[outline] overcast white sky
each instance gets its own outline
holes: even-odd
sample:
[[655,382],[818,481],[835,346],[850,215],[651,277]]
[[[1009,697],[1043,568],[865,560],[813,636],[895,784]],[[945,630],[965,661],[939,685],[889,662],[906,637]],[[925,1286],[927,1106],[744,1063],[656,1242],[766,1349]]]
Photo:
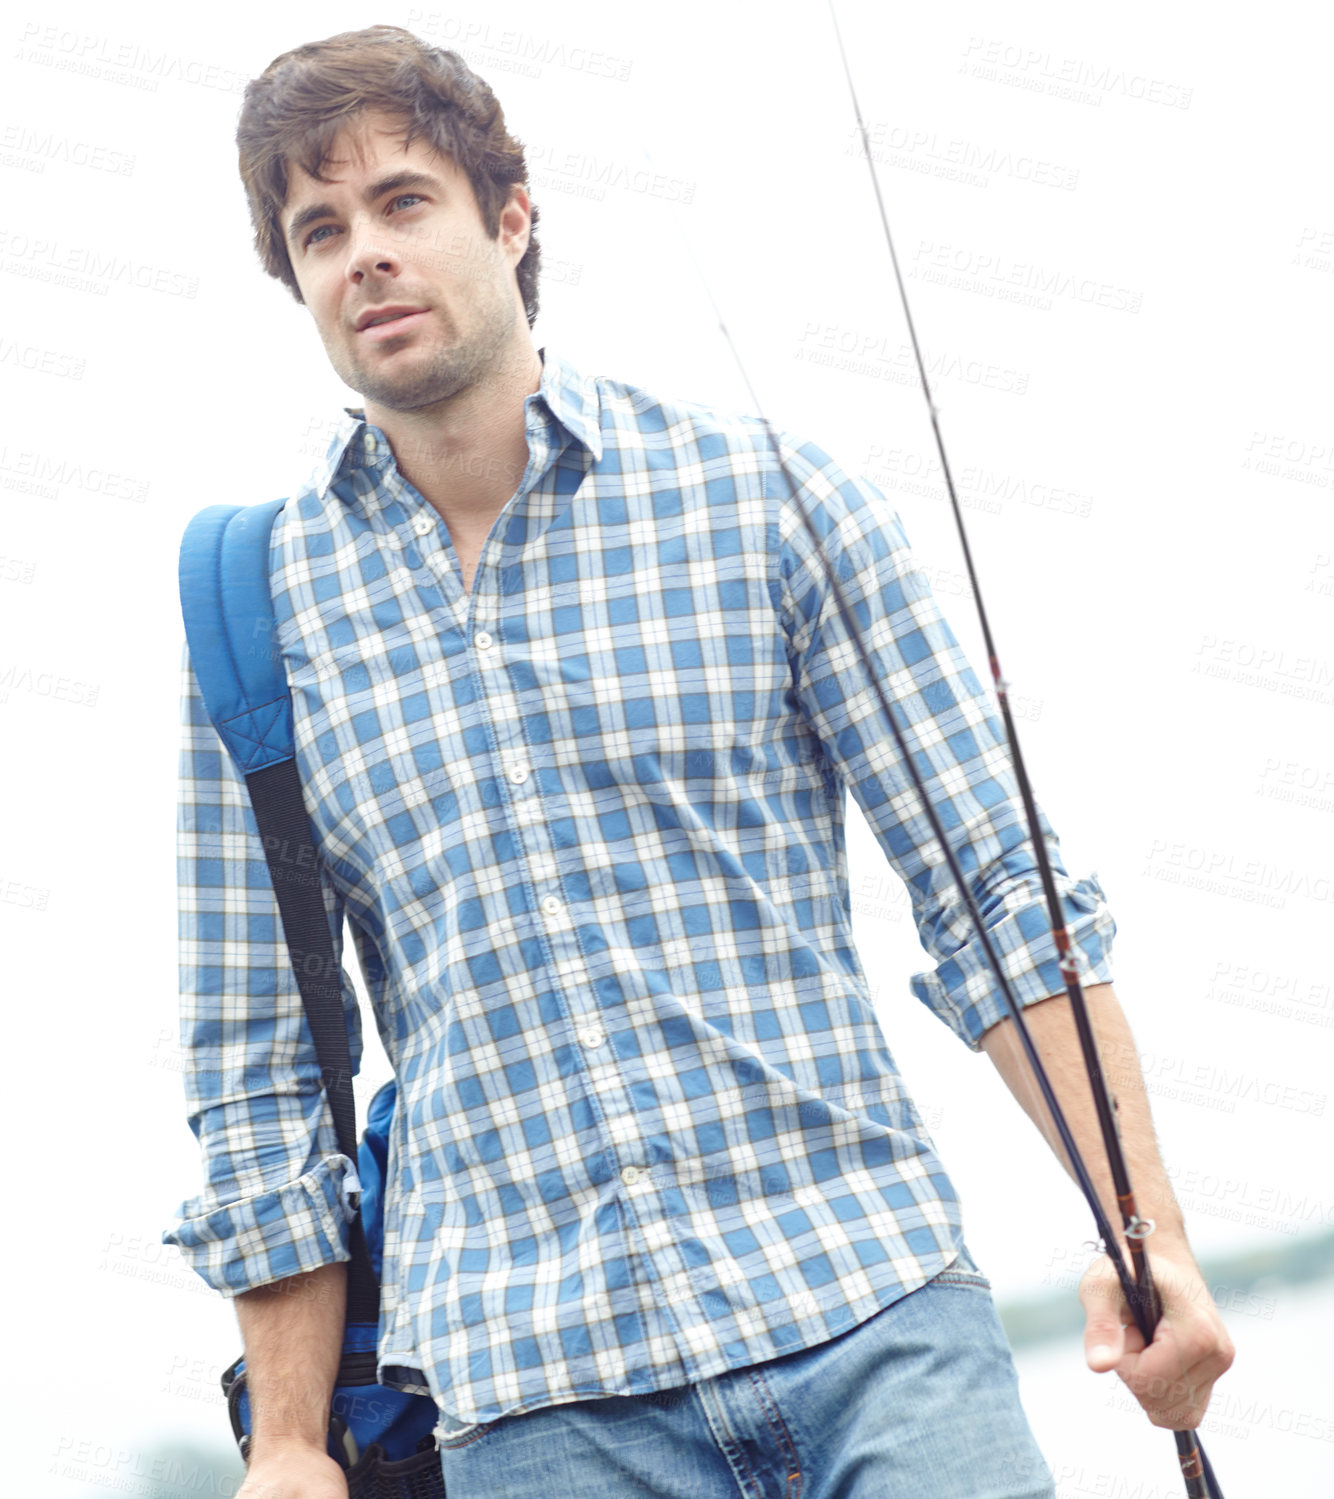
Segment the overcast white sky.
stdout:
[[[311,5],[98,9],[64,0],[7,19],[0,134],[0,379],[3,383],[0,699],[9,791],[0,908],[10,1001],[11,1205],[25,1234],[6,1243],[22,1289],[7,1366],[16,1374],[34,1497],[115,1485],[132,1470],[95,1450],[148,1451],[156,1433],[220,1433],[216,1375],[239,1348],[232,1312],[157,1241],[199,1175],[175,1058],[174,787],[180,638],[175,555],[188,516],[215,501],[257,502],[300,485],[349,395],[332,374],[306,315],[254,262],[232,139],[242,83],[295,43],[385,20],[457,49],[493,84],[528,151],[548,267],[538,336],[589,367],[683,398],[750,407],[694,269],[702,264],[766,410],[880,485],[902,516],[957,630],[982,665],[875,209],[826,10],[818,3]],[[1334,254],[1325,69],[1330,38],[1294,0],[1264,8],[1264,30],[1218,25],[1202,7],[902,6],[847,0],[839,7],[918,323],[1037,788],[1075,869],[1097,869],[1120,923],[1116,979],[1142,1048],[1163,1144],[1202,1256],[1334,1227],[1331,1144],[1334,706],[1334,457],[1328,357]],[[989,1069],[912,1000],[906,979],[923,961],[900,888],[850,803],[851,886],[863,956],[894,1051],[962,1193],[973,1250],[1004,1298],[1058,1283],[1090,1229],[1085,1208]],[[1271,1315],[1235,1318],[1243,1352],[1231,1388],[1330,1419],[1330,1394],[1294,1384],[1270,1352]],[[1254,1425],[1214,1443],[1220,1473],[1290,1472],[1296,1493],[1319,1445]],[[1084,1471],[1062,1480],[1071,1499],[1123,1464],[1128,1416],[1102,1406]],[[1154,1439],[1148,1475],[1173,1493],[1171,1441]],[[37,1384],[53,1367],[75,1414],[57,1411]]]

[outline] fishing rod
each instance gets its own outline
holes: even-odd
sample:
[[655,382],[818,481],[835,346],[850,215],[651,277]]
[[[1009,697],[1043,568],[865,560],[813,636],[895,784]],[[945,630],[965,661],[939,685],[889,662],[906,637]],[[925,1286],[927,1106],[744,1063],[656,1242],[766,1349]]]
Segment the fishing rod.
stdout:
[[[896,280],[972,590],[1030,839],[1033,845],[1060,970],[1074,1018],[1133,1268],[1127,1266],[1116,1236],[1054,1090],[996,949],[909,747],[906,734],[863,639],[837,573],[825,555],[822,539],[803,505],[793,505],[820,560],[869,684],[873,687],[902,762],[972,924],[987,963],[995,979],[1074,1176],[1092,1213],[1100,1239],[1147,1349],[1162,1312],[1143,1244],[1155,1225],[1139,1215],[1078,972],[1076,950],[1068,932],[1031,785],[1018,740],[1008,694],[945,448],[939,421],[897,257],[878,176],[833,3],[829,0],[831,18]],[[751,378],[696,256],[683,235],[688,253],[794,502],[798,491],[778,436],[764,412]],[[1224,1499],[1208,1459],[1194,1430],[1173,1432],[1188,1499]]]
[[[1155,1225],[1139,1215],[1115,1116],[1115,1106],[1107,1088],[1075,958],[1009,700],[1008,683],[1002,671],[944,441],[891,230],[886,206],[833,0],[828,0],[830,16],[868,169],[942,469],[950,505],[976,609],[1027,824],[1038,865],[1050,927],[1077,1032],[1134,1272],[1133,1286],[1129,1281],[1118,1243],[1106,1231],[1100,1209],[1094,1209],[1105,1251],[1115,1265],[1126,1299],[1147,1348],[1163,1312],[1143,1243]],[[1188,1499],[1223,1499],[1198,1436],[1192,1429],[1173,1432]],[[1040,1082],[1044,1075],[1030,1047],[1026,1046]],[[1089,1197],[1085,1171],[1079,1181]],[[1015,1013],[1021,1032],[1026,1028]]]

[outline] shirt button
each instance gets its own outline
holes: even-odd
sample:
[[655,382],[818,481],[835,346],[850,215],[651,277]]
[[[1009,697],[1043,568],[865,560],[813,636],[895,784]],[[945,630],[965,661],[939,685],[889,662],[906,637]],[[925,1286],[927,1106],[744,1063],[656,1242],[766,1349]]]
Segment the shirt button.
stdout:
[[424,536],[435,529],[435,522],[429,516],[421,515],[413,522],[413,529],[418,536]]
[[596,1048],[602,1045],[606,1038],[602,1031],[594,1027],[584,1029],[580,1033],[580,1039],[585,1046],[591,1048]]
[[491,649],[494,643],[493,637],[487,631],[479,631],[474,638],[474,644],[476,648],[481,651],[487,651]]
[[543,911],[549,915],[554,915],[561,911],[562,907],[562,902],[556,896],[550,895],[542,899],[541,904]]
[[516,785],[521,785],[528,779],[530,772],[527,767],[517,766],[511,769],[508,774],[509,780]]
[[640,1178],[642,1174],[640,1168],[630,1166],[623,1169],[620,1173],[620,1177],[623,1183],[628,1186],[634,1185]]

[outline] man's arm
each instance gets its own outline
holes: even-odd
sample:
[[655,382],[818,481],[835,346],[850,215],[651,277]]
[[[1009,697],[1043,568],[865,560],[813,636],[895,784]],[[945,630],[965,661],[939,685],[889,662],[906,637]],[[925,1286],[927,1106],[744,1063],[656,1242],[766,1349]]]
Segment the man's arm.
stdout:
[[[1138,1211],[1157,1225],[1145,1245],[1163,1308],[1163,1317],[1148,1350],[1134,1325],[1110,1260],[1101,1257],[1085,1277],[1080,1292],[1086,1313],[1085,1349],[1089,1367],[1100,1373],[1115,1368],[1156,1425],[1171,1429],[1196,1428],[1203,1416],[1215,1381],[1231,1366],[1235,1351],[1187,1242],[1182,1217],[1160,1158],[1136,1049],[1126,1018],[1110,984],[1097,984],[1084,991],[1107,1085],[1116,1100],[1119,1131]],[[1087,1165],[1110,1222],[1120,1231],[1121,1218],[1069,1001],[1064,994],[1024,1008],[1024,1017],[1078,1148]],[[980,1043],[1014,1095],[1037,1125],[1068,1172],[1070,1166],[1011,1019],[989,1028]]]
[[[997,986],[975,982],[990,969],[979,933],[949,873],[900,752],[876,678],[897,701],[895,719],[966,878],[1017,999],[1033,1025],[1082,1154],[1092,1163],[1113,1223],[1120,1223],[1067,999],[1054,997],[1062,982],[1003,726],[932,596],[897,516],[875,486],[846,476],[822,449],[784,434],[776,530],[776,579],[798,701],[828,758],[852,793],[892,866],[909,889],[918,936],[937,967],[912,979],[913,991],[971,1048],[986,1050],[1039,1127],[1051,1128]],[[1070,936],[1093,976],[1090,992],[1107,1071],[1121,1098],[1121,1120],[1142,1215],[1160,1220],[1150,1256],[1167,1314],[1149,1351],[1135,1329],[1122,1329],[1122,1300],[1110,1261],[1102,1260],[1080,1288],[1089,1319],[1086,1340],[1091,1368],[1118,1368],[1158,1425],[1195,1425],[1214,1381],[1231,1363],[1232,1349],[1185,1240],[1180,1215],[1159,1159],[1133,1043],[1109,987],[1108,947],[1116,929],[1097,878],[1074,879],[1065,871],[1054,829],[1038,812]]]
[[[178,1245],[190,1267],[228,1297],[347,1258],[347,1225],[355,1214],[348,1182],[355,1163],[341,1153],[246,783],[208,716],[186,647],[182,653],[182,731],[177,816],[180,1032],[188,1123],[201,1147],[203,1190],[183,1203],[162,1242]],[[353,1074],[361,1058],[360,1019],[353,986],[342,964],[344,902],[328,879],[321,886],[343,999]]]
[[[212,1287],[234,1298],[245,1349],[254,1443],[242,1499],[346,1499],[347,1483],[326,1450],[328,1414],[344,1328],[350,1159],[341,1155],[246,785],[207,715],[186,647],[182,653],[182,735],[177,830],[183,1080],[189,1123],[202,1149],[203,1189],[184,1203],[162,1241],[178,1245],[190,1266]],[[354,1073],[361,1053],[355,995],[341,966],[343,902],[326,881],[323,897],[340,972]]]
[[[795,699],[833,769],[851,792],[892,868],[910,892],[914,925],[935,969],[912,976],[912,992],[972,1049],[1009,1012],[990,974],[983,940],[950,873],[899,747],[896,727],[962,871],[1019,1003],[1033,1005],[1063,987],[1003,724],[939,608],[895,510],[872,484],[849,478],[822,449],[784,433],[781,442],[783,473],[775,476],[775,597],[792,667]],[[1044,837],[1070,935],[1097,982],[1111,979],[1106,957],[1116,927],[1096,877],[1073,878],[1066,872],[1054,831],[1043,816]]]
[[234,1299],[244,1343],[252,1438],[246,1481],[236,1499],[346,1499],[347,1485],[340,1466],[327,1455],[326,1444],[330,1405],[340,1358],[345,1316],[347,1264],[338,1262],[245,1292]]

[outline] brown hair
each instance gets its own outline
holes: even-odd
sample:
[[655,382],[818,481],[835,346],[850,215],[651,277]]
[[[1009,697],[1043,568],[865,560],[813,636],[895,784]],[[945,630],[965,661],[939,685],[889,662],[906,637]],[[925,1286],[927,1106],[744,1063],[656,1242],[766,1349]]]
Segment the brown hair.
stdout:
[[[494,239],[499,233],[499,217],[513,185],[526,185],[527,172],[522,144],[507,132],[502,109],[487,84],[456,53],[428,45],[403,28],[379,25],[299,46],[274,59],[259,78],[247,83],[237,129],[240,173],[248,197],[256,249],[266,272],[284,283],[298,302],[303,302],[287,249],[280,216],[288,194],[289,156],[319,181],[337,136],[362,110],[379,109],[405,120],[405,149],[418,136],[451,158],[471,183],[487,233]],[[540,250],[535,231],[515,273],[530,327],[537,317]],[[534,231],[539,217],[535,205],[530,212]]]

